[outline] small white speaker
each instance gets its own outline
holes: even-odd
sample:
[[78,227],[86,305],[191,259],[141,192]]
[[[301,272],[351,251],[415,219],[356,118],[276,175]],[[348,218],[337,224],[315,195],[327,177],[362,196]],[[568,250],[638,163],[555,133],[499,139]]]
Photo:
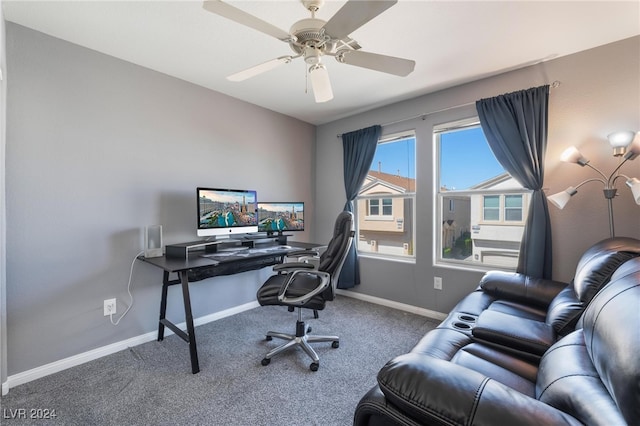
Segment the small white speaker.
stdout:
[[145,247],[144,254],[146,258],[160,257],[163,256],[162,228],[161,225],[154,225],[145,227]]

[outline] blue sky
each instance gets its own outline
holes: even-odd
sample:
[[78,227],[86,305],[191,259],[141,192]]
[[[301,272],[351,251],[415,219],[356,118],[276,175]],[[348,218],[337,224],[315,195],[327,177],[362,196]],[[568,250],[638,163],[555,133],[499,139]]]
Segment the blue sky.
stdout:
[[461,190],[498,175],[504,172],[504,168],[500,165],[491,151],[480,127],[475,127],[459,131],[444,133],[441,138],[441,184],[448,188]]
[[[458,131],[445,133],[441,136],[441,184],[450,189],[466,189],[478,183],[503,173],[504,171],[489,148],[483,133],[480,127],[474,127]],[[415,178],[415,139],[408,139],[404,141],[378,145],[370,170],[378,171],[378,162],[381,161],[381,172],[400,175]],[[418,165],[431,168],[430,165]]]

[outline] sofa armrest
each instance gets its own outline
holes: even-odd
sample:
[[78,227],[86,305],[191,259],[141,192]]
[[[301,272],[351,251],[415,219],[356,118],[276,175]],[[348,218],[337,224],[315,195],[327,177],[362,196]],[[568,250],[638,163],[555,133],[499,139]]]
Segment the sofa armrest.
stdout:
[[547,323],[519,317],[496,311],[487,310],[479,316],[472,331],[473,336],[477,339],[496,344],[509,348],[533,354],[541,357],[556,340],[556,333],[553,327]]
[[378,374],[378,383],[387,400],[419,424],[475,424],[479,425],[502,424],[535,425],[546,424],[581,424],[576,419],[554,408],[470,369],[447,361],[435,359],[421,354],[409,353],[397,357],[386,364]]
[[531,304],[542,307],[547,307],[556,295],[562,290],[567,287],[568,283],[540,278],[533,278],[522,274],[499,271],[490,271],[485,274],[481,280],[479,287],[484,291],[496,297]]

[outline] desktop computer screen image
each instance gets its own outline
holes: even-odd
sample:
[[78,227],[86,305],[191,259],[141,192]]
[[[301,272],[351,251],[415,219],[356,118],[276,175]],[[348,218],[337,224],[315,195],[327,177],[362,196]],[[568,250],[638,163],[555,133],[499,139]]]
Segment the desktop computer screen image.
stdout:
[[265,232],[269,234],[293,231],[304,231],[304,202],[260,202],[258,205],[258,231]]
[[257,201],[257,191],[229,189],[197,187],[197,236],[222,236],[234,234],[258,232]]

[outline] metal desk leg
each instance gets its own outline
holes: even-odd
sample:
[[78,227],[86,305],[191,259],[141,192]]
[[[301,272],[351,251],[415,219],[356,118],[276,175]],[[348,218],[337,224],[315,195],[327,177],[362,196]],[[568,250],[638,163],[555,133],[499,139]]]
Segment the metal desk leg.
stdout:
[[162,341],[164,337],[164,332],[165,328],[164,321],[166,317],[167,298],[168,290],[169,285],[171,284],[169,280],[169,272],[165,271],[164,270],[163,281],[160,310],[159,323],[158,334],[157,341]]
[[181,271],[181,283],[185,312],[185,316],[187,328],[188,339],[191,361],[192,371],[193,375],[199,372],[199,365],[193,319],[190,300],[188,276],[188,271]]

